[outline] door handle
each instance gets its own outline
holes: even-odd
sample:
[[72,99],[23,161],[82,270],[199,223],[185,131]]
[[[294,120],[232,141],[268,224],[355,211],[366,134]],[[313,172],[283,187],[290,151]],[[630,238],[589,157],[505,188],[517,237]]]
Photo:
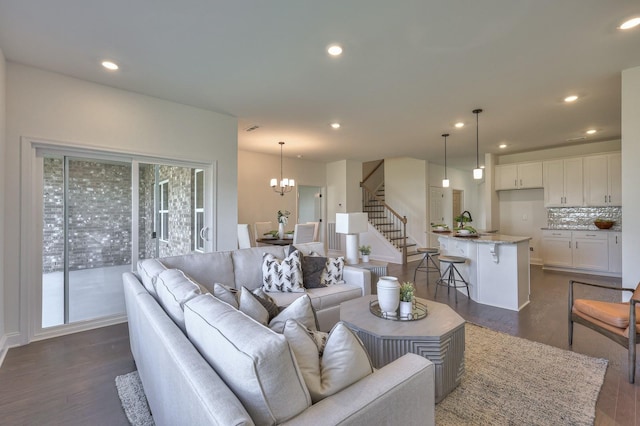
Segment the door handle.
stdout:
[[607,200],[607,195],[605,195],[604,197],[604,201],[606,204]]
[[515,179],[514,182],[514,186],[517,187],[518,186],[517,183],[517,179]]
[[520,186],[524,185],[523,184],[522,179],[520,179]]
[[207,233],[208,227],[203,227],[200,231],[200,238],[204,240],[205,241],[209,241],[208,238],[208,231]]

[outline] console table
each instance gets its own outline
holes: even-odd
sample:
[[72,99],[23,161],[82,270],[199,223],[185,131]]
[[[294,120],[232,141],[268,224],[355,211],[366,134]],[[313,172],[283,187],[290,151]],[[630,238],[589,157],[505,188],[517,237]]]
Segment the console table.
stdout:
[[435,399],[438,403],[459,384],[464,373],[465,320],[447,305],[423,299],[416,299],[427,306],[428,314],[426,318],[413,321],[396,321],[379,318],[369,311],[369,302],[378,298],[372,295],[341,303],[340,308],[340,319],[359,336],[368,351],[375,368],[380,368],[409,352],[425,357],[435,364]]

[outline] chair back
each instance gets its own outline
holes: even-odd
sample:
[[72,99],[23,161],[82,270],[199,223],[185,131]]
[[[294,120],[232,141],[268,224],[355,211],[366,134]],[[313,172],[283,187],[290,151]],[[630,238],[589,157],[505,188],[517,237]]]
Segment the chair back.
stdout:
[[313,241],[315,242],[319,241],[319,226],[320,222],[307,222],[307,224],[313,224],[314,226],[314,232]]
[[314,241],[315,224],[296,224],[294,228],[293,244],[305,243]]
[[254,225],[254,239],[256,242],[256,246],[258,245],[257,240],[263,237],[264,234],[270,231],[277,229],[277,226],[274,227],[273,223],[270,221],[266,222],[255,222]]
[[249,226],[248,224],[237,224],[238,249],[247,248],[251,248],[251,240]]

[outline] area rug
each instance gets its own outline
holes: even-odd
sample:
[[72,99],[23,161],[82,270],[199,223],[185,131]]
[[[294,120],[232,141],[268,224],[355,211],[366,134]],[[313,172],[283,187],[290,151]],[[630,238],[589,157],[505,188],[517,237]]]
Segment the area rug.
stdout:
[[117,390],[125,413],[131,425],[138,426],[151,426],[155,425],[144,392],[137,370],[130,373],[116,377],[115,381]]
[[[595,358],[515,337],[468,323],[465,327],[465,374],[460,385],[440,403],[436,407],[436,422],[437,426],[462,425],[593,425],[595,418],[595,406],[607,367],[607,360]],[[138,374],[134,372],[116,378],[116,386],[126,414],[131,424],[135,426],[154,425]]]
[[465,374],[460,385],[440,403],[436,407],[436,425],[593,425],[595,418],[595,407],[599,392],[603,383],[608,361],[564,350],[501,333],[468,323],[465,326]]

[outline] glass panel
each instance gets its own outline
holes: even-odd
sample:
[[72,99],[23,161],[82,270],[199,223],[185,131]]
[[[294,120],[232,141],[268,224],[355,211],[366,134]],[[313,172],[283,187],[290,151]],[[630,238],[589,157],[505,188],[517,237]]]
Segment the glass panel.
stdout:
[[138,221],[138,259],[141,260],[158,257],[157,233],[159,230],[156,225],[155,208],[155,174],[156,166],[152,164],[139,164],[139,193],[138,198],[139,202]]

